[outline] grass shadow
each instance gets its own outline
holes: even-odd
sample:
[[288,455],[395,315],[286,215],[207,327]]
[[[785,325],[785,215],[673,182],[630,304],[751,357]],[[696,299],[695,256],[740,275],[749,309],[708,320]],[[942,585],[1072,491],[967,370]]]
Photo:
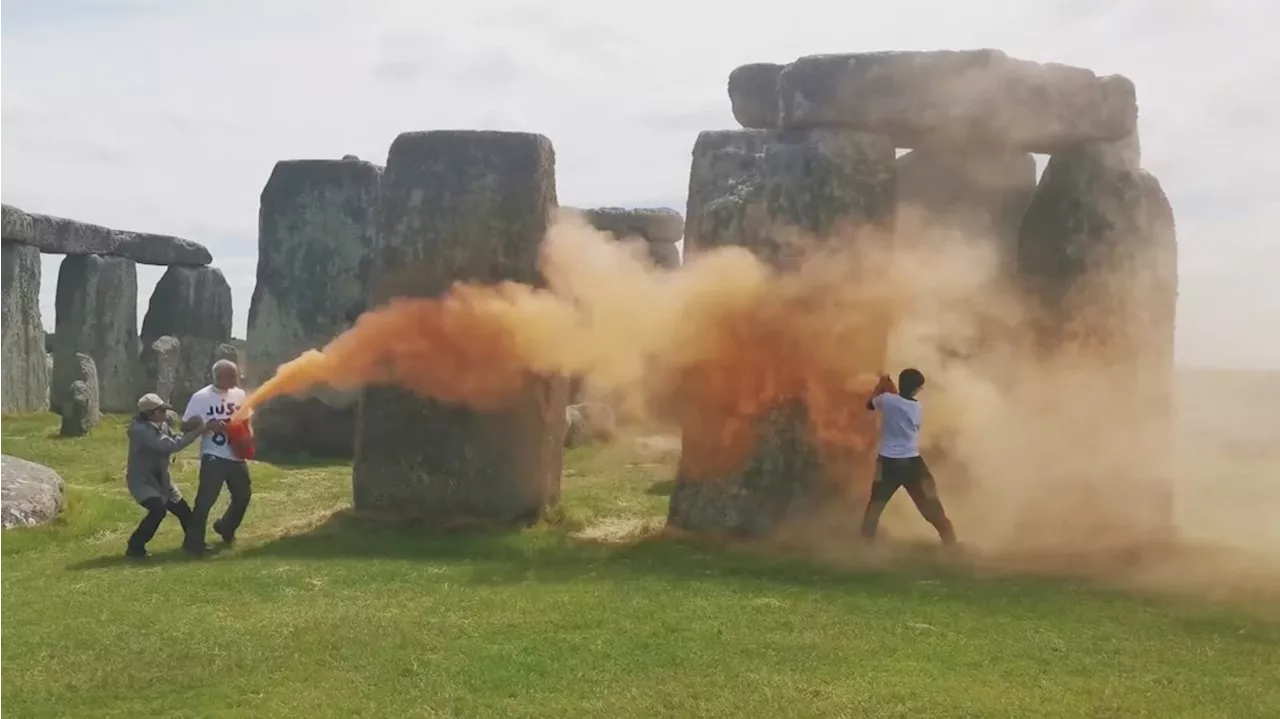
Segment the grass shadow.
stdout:
[[[126,568],[135,569],[144,569],[161,565],[190,562],[203,561],[192,557],[179,548],[160,552],[152,552],[146,559],[136,559],[120,554],[100,556],[76,562],[67,566],[67,570],[80,571]],[[213,549],[206,554],[206,558],[212,558],[221,552],[222,548],[215,545]]]
[[257,454],[254,459],[257,462],[278,467],[282,469],[350,468],[352,464],[351,458],[327,457],[307,454],[303,453],[295,454],[267,452]]
[[465,571],[466,581],[483,586],[530,582],[569,582],[587,579],[626,580],[655,577],[682,583],[709,580],[758,586],[763,582],[801,585],[818,590],[833,590],[880,594],[899,592],[919,583],[923,576],[940,576],[939,567],[919,562],[898,562],[891,570],[861,566],[825,566],[785,554],[738,551],[699,539],[661,534],[623,543],[582,542],[551,526],[516,529],[477,525],[442,528],[410,520],[389,519],[342,509],[308,531],[287,535],[235,553],[229,559],[244,560],[268,558],[296,561],[348,558],[453,564]]
[[670,497],[675,487],[675,479],[659,480],[653,483],[645,490],[646,494],[654,496]]

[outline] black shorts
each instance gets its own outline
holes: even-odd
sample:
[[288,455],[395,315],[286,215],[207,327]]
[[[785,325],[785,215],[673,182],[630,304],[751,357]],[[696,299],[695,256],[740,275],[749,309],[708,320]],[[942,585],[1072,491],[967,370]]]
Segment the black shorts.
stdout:
[[917,493],[927,498],[935,498],[937,495],[932,474],[923,458],[919,456],[907,458],[891,458],[879,456],[876,461],[876,470],[871,492],[872,501],[887,502],[899,488],[907,488],[914,498]]

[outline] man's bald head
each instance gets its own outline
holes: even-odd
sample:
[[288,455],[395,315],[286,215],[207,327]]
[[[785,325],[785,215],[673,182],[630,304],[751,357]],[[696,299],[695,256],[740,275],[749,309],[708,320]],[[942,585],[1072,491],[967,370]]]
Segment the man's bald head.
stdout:
[[223,390],[232,388],[237,386],[239,378],[238,368],[235,362],[227,359],[222,359],[215,362],[212,368],[212,373],[215,387]]

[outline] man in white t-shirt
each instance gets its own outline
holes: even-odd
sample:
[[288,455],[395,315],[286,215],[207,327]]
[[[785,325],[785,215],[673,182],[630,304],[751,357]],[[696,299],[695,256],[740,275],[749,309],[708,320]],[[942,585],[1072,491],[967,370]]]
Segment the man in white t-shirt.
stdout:
[[919,450],[919,436],[922,420],[922,408],[916,397],[925,382],[923,374],[914,368],[907,368],[900,372],[896,391],[888,375],[882,376],[875,392],[867,403],[867,409],[881,412],[881,427],[875,478],[873,482],[861,529],[862,535],[867,541],[874,541],[880,516],[891,497],[900,487],[905,489],[924,518],[934,526],[945,544],[954,544],[956,540],[954,530],[938,496],[935,481]]
[[226,434],[227,422],[245,401],[246,393],[239,386],[239,373],[237,365],[229,360],[219,360],[212,368],[214,382],[193,394],[184,412],[184,422],[190,422],[196,418],[204,418],[205,430],[200,443],[200,464],[198,488],[184,546],[187,551],[198,556],[207,550],[205,540],[208,517],[225,483],[230,493],[229,505],[222,517],[213,523],[213,529],[227,544],[231,544],[247,510],[251,495],[251,484],[247,463],[235,454]]

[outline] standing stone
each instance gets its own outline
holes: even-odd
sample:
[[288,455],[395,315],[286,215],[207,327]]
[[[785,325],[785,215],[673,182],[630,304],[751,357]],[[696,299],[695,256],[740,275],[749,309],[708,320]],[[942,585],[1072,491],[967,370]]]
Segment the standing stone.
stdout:
[[[38,412],[48,409],[49,391],[49,377],[44,346],[45,335],[39,304],[41,273],[40,252],[34,247],[5,240],[3,244],[3,333],[2,362],[3,382],[2,403],[4,412],[21,413]],[[9,227],[9,219],[6,207],[6,233]]]
[[172,401],[174,389],[177,384],[181,365],[181,342],[172,336],[163,336],[144,346],[141,355],[141,371],[144,383],[139,394],[154,393],[166,401]]
[[[1076,534],[1086,533],[1097,542],[1145,542],[1167,539],[1172,529],[1172,470],[1168,463],[1172,406],[1173,331],[1177,289],[1176,242],[1172,210],[1156,179],[1139,169],[1136,140],[1119,143],[1084,143],[1052,157],[1024,219],[1019,238],[1018,269],[1034,310],[1033,341],[1044,363],[1064,364],[1070,372],[1095,378],[1089,393],[1107,397],[1108,423],[1079,410],[1078,388],[1064,387],[1067,395],[1034,410],[1074,444],[1086,441],[1090,449],[1085,466],[1070,466],[1078,494],[1093,502],[1086,510],[1072,514]],[[1060,447],[1056,452],[1068,457],[1073,447]],[[1138,467],[1132,458],[1144,458]]]
[[64,482],[58,473],[49,467],[8,455],[1,455],[0,460],[0,502],[2,506],[2,524],[5,529],[43,524],[55,518],[63,506]]
[[[368,299],[370,262],[374,247],[381,167],[353,158],[341,160],[302,160],[277,163],[261,194],[257,278],[249,312],[246,353],[254,360],[248,383],[256,387],[271,377],[279,366],[309,349],[320,348],[349,328],[364,310]],[[359,393],[319,388],[306,396],[276,398],[256,410],[254,423],[259,455],[298,453],[350,459],[354,454],[355,408]]]
[[1051,157],[1020,225],[1016,264],[1020,279],[1034,298],[1042,315],[1042,339],[1051,346],[1062,339],[1061,331],[1074,327],[1084,332],[1083,321],[1095,324],[1087,333],[1099,343],[1124,343],[1129,319],[1117,313],[1109,301],[1117,297],[1115,286],[1104,290],[1096,285],[1131,271],[1134,259],[1132,251],[1143,243],[1133,241],[1146,233],[1147,217],[1144,189],[1135,142],[1083,143]]
[[63,260],[59,272],[55,305],[55,351],[51,403],[55,411],[61,411],[63,393],[68,391],[78,371],[75,354],[82,353],[92,358],[97,370],[102,412],[136,412],[138,344],[136,263],[131,259],[93,255],[70,255]]
[[[383,178],[377,249],[371,280],[370,305],[377,306],[396,296],[439,297],[457,280],[488,282],[510,280],[540,285],[538,250],[556,205],[553,146],[546,137],[525,132],[437,131],[404,133],[393,142]],[[505,522],[534,520],[559,497],[567,386],[565,379],[529,376],[525,390],[504,410],[485,412],[443,404],[394,387],[370,387],[363,391],[358,410],[353,490],[355,507],[398,511],[440,518],[481,518]]]
[[[1036,163],[1032,154],[996,150],[937,148],[921,148],[906,153],[897,159],[899,216],[898,227],[899,233],[927,232],[938,228],[958,231],[971,238],[994,241],[1002,269],[1011,271],[1015,263],[1018,233],[1022,217],[1036,189]],[[913,237],[900,237],[900,243],[909,243]]]
[[756,446],[746,464],[727,480],[689,477],[688,460],[695,448],[684,448],[669,506],[669,524],[684,531],[745,536],[765,536],[781,528],[787,520],[814,508],[812,504],[817,498],[828,495],[821,458],[810,431],[807,411],[801,402],[791,402],[757,418],[754,430]]
[[[851,241],[868,247],[891,240],[896,205],[895,149],[887,138],[840,130],[809,131],[734,131],[701,133],[694,148],[685,234],[686,253],[731,245],[745,247],[780,271],[790,271],[810,247],[793,244],[788,239],[795,230],[830,248]],[[748,457],[735,468],[704,477],[705,459],[718,453],[719,428],[738,418],[706,417],[707,407],[685,417],[682,458],[670,504],[668,524],[684,530],[759,535],[775,532],[800,513],[816,510],[825,500],[844,492],[855,469],[872,466],[866,452],[840,457],[841,468],[827,463],[843,453],[819,446],[811,429],[812,417],[802,397],[792,397],[752,420],[755,438]],[[849,369],[874,372],[883,367],[888,323],[861,338],[860,349],[848,358]],[[873,417],[858,430],[871,437]],[[855,477],[854,491],[869,478]]]
[[[158,282],[151,296],[141,332],[142,346],[148,349],[141,355],[141,365],[155,365],[156,359],[151,356],[159,339],[163,337],[175,338],[178,343],[178,361],[169,398],[170,403],[180,409],[184,409],[192,394],[212,382],[211,367],[219,357],[220,347],[231,342],[232,300],[229,285],[220,269],[209,267],[191,267],[173,266],[168,269]],[[145,391],[157,391],[147,374]]]
[[75,369],[76,373],[68,390],[63,408],[60,435],[67,437],[76,437],[85,435],[100,422],[99,384],[95,364],[91,357],[78,352],[75,356]]
[[677,211],[667,208],[625,208],[606,207],[590,209],[584,212],[586,219],[595,229],[613,234],[619,240],[635,237],[646,241],[650,258],[656,266],[665,269],[677,269],[680,265],[679,251],[676,246],[683,234],[684,220]]
[[842,130],[784,131],[746,131],[711,131],[701,133],[694,147],[684,239],[686,254],[718,246],[735,245],[746,247],[774,265],[788,265],[806,249],[787,242],[786,228],[797,230],[821,241],[891,229],[896,202],[895,147],[884,137]]

